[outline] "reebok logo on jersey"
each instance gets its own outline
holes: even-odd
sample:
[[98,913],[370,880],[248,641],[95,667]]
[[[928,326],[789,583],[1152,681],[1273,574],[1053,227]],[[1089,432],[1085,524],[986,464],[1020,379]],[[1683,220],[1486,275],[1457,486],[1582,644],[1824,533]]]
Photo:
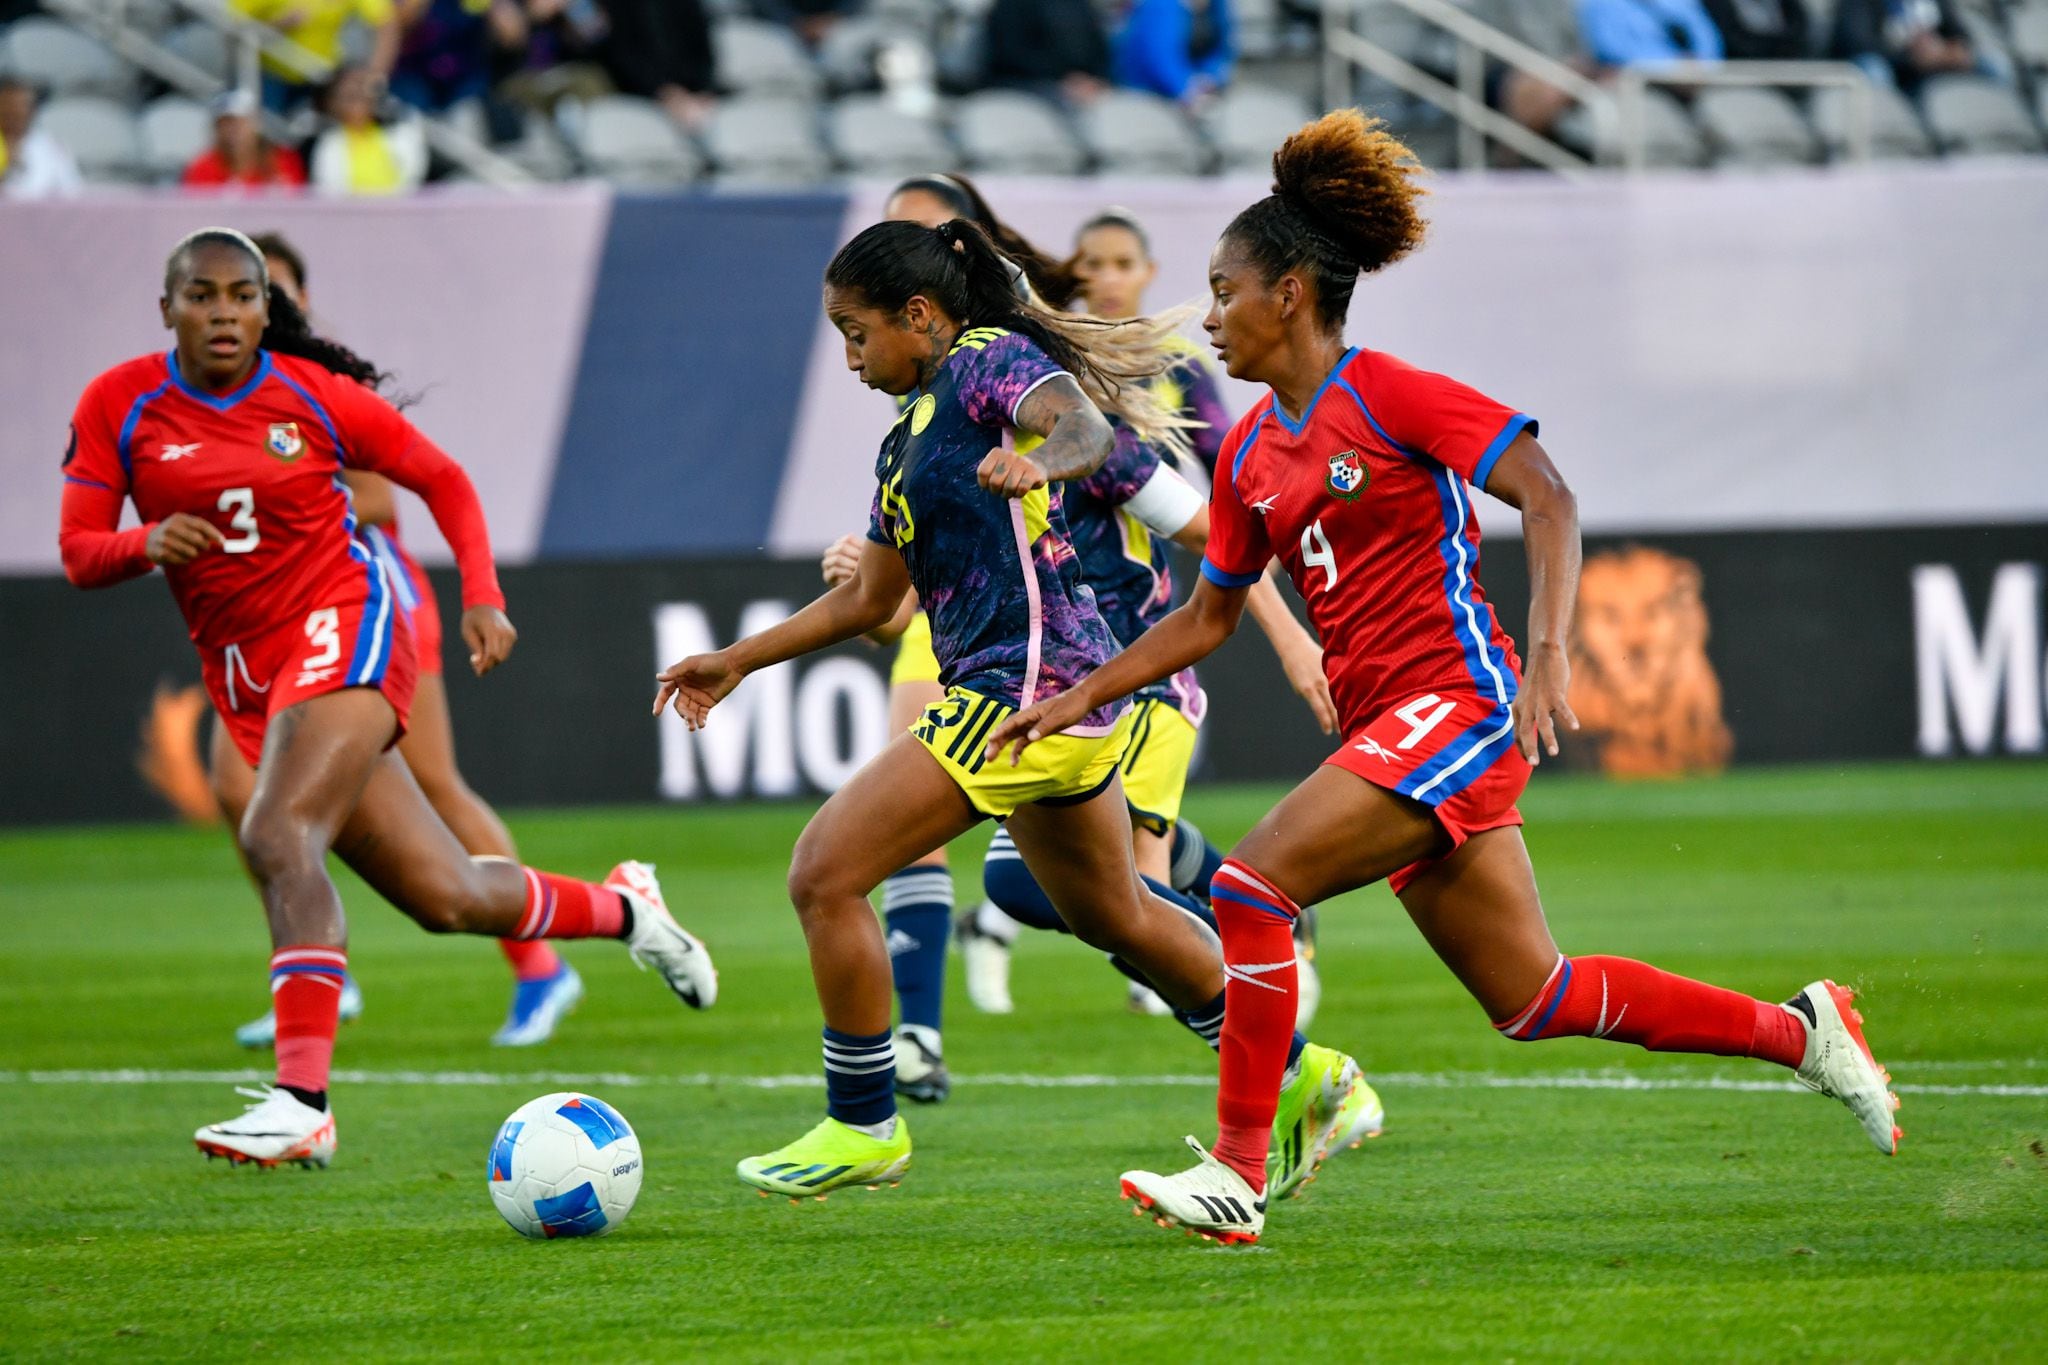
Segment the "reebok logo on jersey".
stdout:
[[1281,962],[1264,964],[1240,963],[1226,965],[1226,977],[1268,990],[1284,993],[1283,988],[1258,978],[1265,974],[1294,966],[1294,959]]
[[1384,748],[1377,740],[1369,737],[1353,746],[1357,750],[1378,758],[1383,762],[1390,764],[1394,762],[1394,755]]
[[201,448],[203,443],[195,443],[185,444],[166,443],[162,445],[159,458],[162,463],[169,463],[195,455]]
[[1251,504],[1250,510],[1263,516],[1273,512],[1278,495],[1274,495],[1256,501]]
[[306,668],[298,676],[294,685],[301,688],[322,684],[329,680],[338,670],[334,667]]
[[1369,469],[1355,450],[1347,450],[1329,458],[1329,473],[1325,488],[1334,496],[1346,502],[1355,501],[1362,495],[1369,483]]

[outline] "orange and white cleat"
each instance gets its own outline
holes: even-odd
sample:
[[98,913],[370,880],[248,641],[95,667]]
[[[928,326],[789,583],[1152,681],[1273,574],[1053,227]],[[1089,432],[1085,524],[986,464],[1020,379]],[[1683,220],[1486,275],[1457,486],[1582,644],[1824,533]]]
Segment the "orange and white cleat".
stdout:
[[1819,1093],[1840,1100],[1855,1114],[1867,1135],[1881,1152],[1894,1156],[1903,1133],[1893,1119],[1901,1101],[1890,1091],[1890,1074],[1876,1061],[1862,1032],[1862,1016],[1852,1006],[1854,992],[1826,979],[1808,985],[1782,1007],[1798,1014],[1808,1025],[1805,1055],[1795,1075],[1802,1084]]
[[1191,1235],[1226,1244],[1256,1244],[1262,1231],[1267,1203],[1234,1169],[1217,1159],[1192,1135],[1185,1140],[1199,1158],[1198,1165],[1168,1177],[1145,1171],[1126,1171],[1120,1181],[1121,1197],[1135,1202],[1134,1214],[1150,1217],[1161,1228],[1180,1227]]
[[643,967],[652,966],[678,998],[695,1010],[713,1006],[717,996],[717,974],[706,945],[680,927],[666,906],[653,865],[628,860],[617,865],[606,878],[602,886],[626,896],[632,907],[634,923],[626,942],[633,959]]
[[331,1110],[314,1109],[284,1089],[265,1086],[261,1088],[236,1087],[238,1093],[257,1100],[240,1117],[198,1129],[194,1136],[196,1147],[209,1158],[222,1157],[237,1165],[251,1163],[268,1169],[288,1163],[310,1168],[328,1166],[336,1149],[336,1126]]

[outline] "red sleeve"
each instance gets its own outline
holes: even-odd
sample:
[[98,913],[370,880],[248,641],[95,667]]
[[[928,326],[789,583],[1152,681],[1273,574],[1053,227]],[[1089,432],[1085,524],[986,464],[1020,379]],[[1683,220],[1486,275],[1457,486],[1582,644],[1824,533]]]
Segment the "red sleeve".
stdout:
[[1211,495],[1209,538],[1201,566],[1203,576],[1223,588],[1245,588],[1258,580],[1274,556],[1263,520],[1246,507],[1237,489],[1237,474],[1244,458],[1256,441],[1264,413],[1263,404],[1234,426],[1222,445]]
[[273,183],[301,188],[308,182],[302,159],[295,150],[285,147],[273,148]]
[[1361,352],[1355,374],[1362,400],[1387,437],[1411,451],[1422,453],[1460,474],[1471,484],[1483,488],[1496,462],[1519,434],[1538,430],[1536,420],[1444,375],[1422,370],[1386,354]]
[[366,387],[348,379],[328,375],[316,391],[337,424],[345,458],[350,466],[379,473],[422,498],[455,555],[462,582],[464,608],[506,605],[496,574],[484,513],[472,483],[465,471],[385,400]]
[[151,524],[117,531],[128,484],[109,405],[112,399],[108,380],[103,376],[88,387],[76,408],[63,464],[64,485],[60,519],[59,548],[67,578],[78,588],[104,587],[149,573],[154,567],[143,552]]
[[187,165],[182,177],[182,184],[192,187],[218,187],[227,184],[226,166],[217,153],[210,148],[196,157]]

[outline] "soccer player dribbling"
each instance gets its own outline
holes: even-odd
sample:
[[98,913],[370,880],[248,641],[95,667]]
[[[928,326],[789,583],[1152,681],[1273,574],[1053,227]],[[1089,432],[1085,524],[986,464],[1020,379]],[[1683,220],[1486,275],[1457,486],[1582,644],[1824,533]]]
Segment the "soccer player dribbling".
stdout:
[[[355,375],[376,372],[357,356],[309,331],[291,299],[271,288],[262,252],[238,231],[209,227],[182,239],[167,259],[161,313],[175,348],[131,359],[96,377],[80,399],[65,460],[60,549],[68,578],[80,588],[105,587],[162,568],[200,655],[208,695],[258,780],[238,829],[238,847],[261,889],[274,945],[270,974],[276,1018],[276,1079],[241,1116],[197,1130],[200,1150],[241,1163],[327,1165],[336,1143],[327,1091],[347,945],[343,906],[324,862],[331,848],[374,889],[429,930],[527,938],[618,937],[688,1005],[711,1005],[717,982],[707,951],[670,917],[649,867],[626,861],[599,885],[467,853],[428,803],[394,747],[404,734],[416,679],[414,644],[382,563],[359,542],[341,468],[376,471],[422,496],[458,558],[466,607],[459,627],[477,674],[503,663],[517,638],[504,610],[481,508],[466,473]],[[123,500],[133,500],[143,524],[118,531]]]
[[[1121,1189],[1158,1220],[1235,1241],[1255,1240],[1264,1226],[1265,1145],[1295,1005],[1290,929],[1297,908],[1385,878],[1425,938],[1508,1038],[1523,1041],[1582,1035],[1635,1043],[1647,1049],[1762,1058],[1791,1069],[1805,1086],[1845,1102],[1879,1151],[1896,1151],[1895,1097],[1863,1038],[1847,989],[1817,980],[1780,1006],[1624,958],[1562,955],[1545,922],[1515,803],[1540,756],[1558,753],[1557,727],[1572,728],[1565,647],[1581,558],[1575,499],[1537,439],[1535,421],[1453,380],[1344,343],[1343,330],[1355,282],[1420,246],[1418,167],[1405,147],[1356,110],[1337,111],[1295,133],[1274,156],[1275,192],[1238,215],[1213,249],[1207,329],[1228,372],[1271,390],[1229,433],[1219,461],[1203,575],[1189,601],[1073,690],[1008,717],[989,736],[990,763],[1013,761],[1077,718],[1211,654],[1236,627],[1248,587],[1276,555],[1309,605],[1348,738],[1338,752],[1262,820],[1219,869],[1212,887],[1230,976],[1221,1050],[1217,1142],[1181,1173],[1127,1172]],[[1531,581],[1530,658],[1524,670],[1476,582],[1479,539],[1468,484],[1521,511]]]
[[[1110,323],[1047,312],[1017,296],[1009,263],[976,224],[959,219],[934,228],[900,220],[868,227],[837,254],[825,274],[824,309],[846,339],[848,366],[882,392],[913,396],[883,440],[868,536],[853,575],[777,626],[661,671],[655,711],[670,703],[693,729],[751,672],[872,630],[892,618],[911,589],[927,613],[947,695],[835,793],[811,819],[794,849],[788,880],[821,1004],[828,1116],[788,1146],[738,1163],[738,1178],[763,1192],[799,1197],[900,1179],[911,1159],[911,1136],[895,1105],[888,949],[867,896],[884,878],[988,818],[1005,820],[1018,849],[1074,934],[1138,970],[1208,1043],[1224,1011],[1224,965],[1215,938],[1193,917],[1144,890],[1133,863],[1130,818],[1117,772],[1131,731],[1131,712],[1116,700],[1070,720],[1020,768],[983,763],[980,748],[991,726],[1044,691],[1071,685],[1110,657],[1116,645],[1082,582],[1056,485],[1096,470],[1112,452],[1111,411],[1142,437],[1170,437],[1174,427],[1141,382],[1163,364],[1158,321]],[[1361,1080],[1352,1059],[1303,1040],[1290,1024],[1272,1122],[1282,1130],[1273,1188],[1284,1197],[1316,1171]],[[1027,456],[1013,447],[1023,432],[1044,438]]]

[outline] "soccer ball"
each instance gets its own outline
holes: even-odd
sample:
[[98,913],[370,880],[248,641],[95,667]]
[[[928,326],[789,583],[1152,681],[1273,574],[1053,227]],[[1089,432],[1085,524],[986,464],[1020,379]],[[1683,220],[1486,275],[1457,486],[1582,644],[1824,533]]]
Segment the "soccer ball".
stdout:
[[508,1117],[491,1145],[488,1166],[489,1191],[499,1212],[516,1232],[535,1239],[604,1235],[622,1223],[635,1203],[643,1178],[642,1154],[636,1134],[617,1109],[594,1097],[574,1092],[558,1092],[528,1102]]

